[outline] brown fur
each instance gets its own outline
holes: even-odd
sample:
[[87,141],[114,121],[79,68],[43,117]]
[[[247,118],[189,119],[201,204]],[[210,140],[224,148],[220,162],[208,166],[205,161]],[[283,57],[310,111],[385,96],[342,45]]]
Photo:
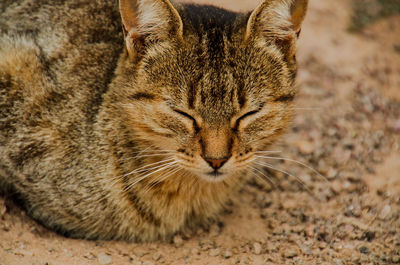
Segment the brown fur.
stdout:
[[0,61],[0,186],[16,196],[30,215],[48,227],[71,237],[94,239],[119,239],[133,241],[149,241],[167,238],[186,227],[191,227],[212,219],[246,179],[256,151],[265,150],[286,128],[291,118],[291,103],[296,91],[293,85],[296,71],[295,43],[305,12],[307,0],[267,0],[251,14],[234,13],[208,6],[174,5],[165,0],[120,1],[120,12],[116,2],[103,0],[35,1],[0,2]]

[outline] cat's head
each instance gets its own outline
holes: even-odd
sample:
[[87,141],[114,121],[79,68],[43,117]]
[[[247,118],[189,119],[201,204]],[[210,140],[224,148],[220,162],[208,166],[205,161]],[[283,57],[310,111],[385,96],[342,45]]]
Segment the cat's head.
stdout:
[[119,4],[124,28],[126,53],[120,64],[116,79],[119,89],[117,103],[124,108],[129,117],[126,123],[137,137],[148,144],[150,149],[170,151],[181,167],[203,178],[211,181],[220,180],[248,167],[255,158],[255,152],[266,149],[284,130],[290,121],[292,112],[291,104],[296,91],[293,85],[296,71],[296,62],[295,58],[296,42],[307,7],[307,0],[265,0],[250,14],[235,13],[209,6],[183,5],[173,5],[167,0],[123,0]]

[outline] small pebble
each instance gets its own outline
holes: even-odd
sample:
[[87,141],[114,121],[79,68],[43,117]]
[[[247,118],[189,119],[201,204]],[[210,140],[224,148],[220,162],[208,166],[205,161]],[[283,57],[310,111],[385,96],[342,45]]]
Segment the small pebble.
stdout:
[[400,263],[400,256],[398,255],[396,255],[391,258],[393,263]]
[[210,228],[210,236],[213,237],[217,236],[221,233],[221,229],[217,224],[213,224]]
[[308,225],[305,229],[305,233],[307,237],[313,237],[315,233],[314,228],[315,230],[315,226],[313,225]]
[[216,246],[215,242],[207,239],[203,240],[202,239],[199,243],[199,245],[200,249],[204,251],[215,248]]
[[14,251],[14,254],[22,256],[27,256],[32,257],[33,255],[33,253],[32,252],[21,249]]
[[399,133],[400,135],[400,119],[395,121],[394,121],[389,124],[389,129],[396,133]]
[[149,261],[145,261],[144,260],[143,265],[155,265],[153,262]]
[[338,171],[336,169],[332,168],[330,168],[327,173],[326,176],[327,178],[331,180],[336,178],[338,174]]
[[232,264],[239,264],[241,261],[240,257],[235,257]]
[[229,249],[227,249],[224,253],[224,258],[229,259],[231,256],[232,258],[232,254],[233,255],[231,250]]
[[253,244],[254,254],[258,255],[261,254],[262,248],[261,244],[257,242],[256,242]]
[[194,248],[192,249],[191,250],[191,254],[196,255],[200,255],[200,249],[198,248]]
[[344,262],[338,259],[334,259],[334,264],[337,265],[346,265],[343,263]]
[[391,206],[389,205],[385,205],[383,209],[381,211],[379,215],[379,219],[384,220],[387,218],[388,218],[389,215],[391,211]]
[[293,258],[297,256],[298,256],[298,255],[297,251],[289,249],[285,254],[285,257],[288,258]]
[[173,242],[176,247],[182,247],[183,245],[183,240],[181,236],[177,235],[175,237],[174,235]]
[[345,139],[341,142],[343,142],[343,147],[347,149],[353,149],[354,147],[354,141],[351,139]]
[[312,251],[312,249],[310,245],[302,244],[300,247],[302,251],[302,253],[306,255],[310,255]]
[[0,217],[1,217],[6,213],[7,209],[5,204],[5,200],[2,198],[0,198]]
[[154,253],[152,257],[153,259],[153,260],[157,261],[161,258],[161,254],[159,253],[155,253],[155,255]]
[[209,253],[209,254],[211,257],[215,257],[219,255],[220,255],[220,249],[216,248],[217,249],[211,249]]
[[352,205],[348,206],[346,211],[344,212],[345,216],[352,216],[357,217],[357,218],[361,216],[361,206],[358,204],[354,204],[356,205]]
[[2,228],[1,229],[6,232],[9,232],[10,230],[10,226],[8,224],[4,224]]
[[307,141],[299,141],[297,142],[296,143],[297,147],[300,152],[301,153],[305,155],[311,154],[315,149],[313,144],[311,142]]
[[369,254],[370,252],[369,248],[365,246],[361,246],[359,249],[360,252],[364,254]]
[[94,254],[92,253],[88,253],[83,256],[86,258],[92,260],[96,258]]
[[366,240],[370,242],[370,241],[374,240],[376,235],[375,232],[371,231],[367,231],[363,233],[362,238],[362,239]]
[[101,265],[107,265],[112,263],[112,257],[109,255],[104,253],[100,253],[99,255],[98,253],[98,260]]
[[142,257],[148,254],[148,252],[144,251],[138,251],[135,253],[138,257]]

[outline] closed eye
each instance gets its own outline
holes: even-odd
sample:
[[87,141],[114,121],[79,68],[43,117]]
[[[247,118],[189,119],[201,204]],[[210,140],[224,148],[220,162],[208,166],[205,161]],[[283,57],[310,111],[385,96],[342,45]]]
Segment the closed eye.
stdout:
[[177,109],[173,109],[173,111],[186,118],[191,120],[193,122],[193,126],[195,130],[196,134],[199,130],[199,127],[197,122],[196,119],[187,113],[183,111]]
[[236,120],[235,124],[234,129],[237,130],[239,126],[241,121],[242,121],[248,117],[249,117],[258,113],[261,110],[253,110],[255,111],[251,111],[243,115]]

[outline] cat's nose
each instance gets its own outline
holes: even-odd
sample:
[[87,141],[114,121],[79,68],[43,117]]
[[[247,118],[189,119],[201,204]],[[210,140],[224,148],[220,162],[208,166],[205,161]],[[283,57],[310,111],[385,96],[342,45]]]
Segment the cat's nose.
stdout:
[[207,163],[214,169],[217,170],[223,166],[229,159],[230,158],[214,159],[208,158],[204,158]]

